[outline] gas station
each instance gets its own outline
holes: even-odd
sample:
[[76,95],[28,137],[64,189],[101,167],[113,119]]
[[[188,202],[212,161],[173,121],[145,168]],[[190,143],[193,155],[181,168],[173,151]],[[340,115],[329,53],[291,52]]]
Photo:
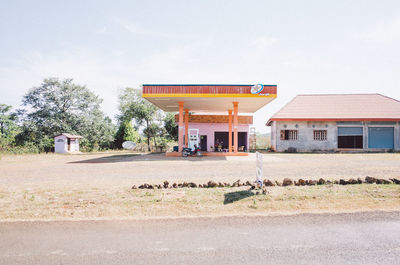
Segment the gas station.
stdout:
[[253,123],[253,114],[277,97],[277,86],[258,84],[253,85],[225,84],[143,84],[142,96],[150,102],[164,111],[169,112],[179,112],[176,116],[176,121],[178,125],[178,152],[167,152],[166,156],[181,156],[182,149],[186,147],[193,149],[195,145],[201,148],[203,156],[247,156],[249,148],[249,139],[250,127]]

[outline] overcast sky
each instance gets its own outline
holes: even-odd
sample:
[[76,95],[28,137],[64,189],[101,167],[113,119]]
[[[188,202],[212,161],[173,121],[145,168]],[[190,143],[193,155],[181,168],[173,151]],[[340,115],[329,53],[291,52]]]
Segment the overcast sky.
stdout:
[[38,1],[11,1],[1,0],[0,13],[0,102],[18,107],[24,94],[33,86],[38,86],[45,77],[73,78],[75,82],[86,86],[104,99],[103,110],[112,118],[117,112],[117,92],[124,87],[139,87],[144,83],[180,83],[253,84],[258,83],[278,85],[278,98],[257,112],[254,119],[256,128],[259,132],[266,132],[265,121],[297,94],[320,93],[381,93],[400,100],[400,1],[368,0],[303,1],[243,1],[142,1]]

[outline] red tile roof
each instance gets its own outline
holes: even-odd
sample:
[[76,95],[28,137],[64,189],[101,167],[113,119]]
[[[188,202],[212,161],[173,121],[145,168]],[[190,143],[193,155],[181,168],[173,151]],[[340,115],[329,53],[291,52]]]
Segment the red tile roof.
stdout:
[[319,95],[298,95],[280,110],[270,118],[266,125],[271,125],[271,121],[296,121],[315,120],[348,121],[400,121],[400,101],[378,94],[321,94]]
[[78,139],[83,138],[83,137],[79,135],[75,135],[67,133],[62,133],[53,137],[57,137],[62,135],[68,137],[66,138],[74,139]]

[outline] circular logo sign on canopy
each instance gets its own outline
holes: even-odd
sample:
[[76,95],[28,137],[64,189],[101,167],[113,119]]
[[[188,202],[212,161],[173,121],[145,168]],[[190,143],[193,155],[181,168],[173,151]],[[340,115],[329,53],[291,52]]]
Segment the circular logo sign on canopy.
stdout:
[[252,94],[256,94],[260,93],[263,89],[265,87],[261,84],[257,84],[251,87],[251,92]]

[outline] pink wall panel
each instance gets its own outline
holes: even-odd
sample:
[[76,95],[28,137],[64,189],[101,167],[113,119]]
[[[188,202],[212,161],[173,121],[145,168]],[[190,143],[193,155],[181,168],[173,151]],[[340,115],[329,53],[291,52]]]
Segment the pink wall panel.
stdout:
[[[214,132],[217,131],[224,131],[228,132],[229,128],[228,129],[228,124],[214,123],[189,123],[189,129],[199,129],[199,135],[207,135],[207,151],[209,152],[214,151],[210,149],[210,145],[214,145]],[[238,132],[247,132],[247,146],[249,146],[249,125],[239,124],[238,127]],[[233,131],[233,127],[232,125],[232,129]]]

